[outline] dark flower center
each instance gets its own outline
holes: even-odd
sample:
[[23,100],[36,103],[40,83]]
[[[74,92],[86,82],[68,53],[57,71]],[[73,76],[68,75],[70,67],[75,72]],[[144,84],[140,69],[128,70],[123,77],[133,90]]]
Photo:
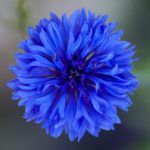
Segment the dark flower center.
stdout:
[[80,79],[81,75],[81,72],[79,70],[75,69],[72,69],[72,67],[69,71],[68,79],[76,79],[76,80]]
[[70,85],[72,88],[79,84],[84,73],[84,71],[73,67],[69,67],[68,71],[67,72],[67,76],[68,74],[67,80],[68,80]]

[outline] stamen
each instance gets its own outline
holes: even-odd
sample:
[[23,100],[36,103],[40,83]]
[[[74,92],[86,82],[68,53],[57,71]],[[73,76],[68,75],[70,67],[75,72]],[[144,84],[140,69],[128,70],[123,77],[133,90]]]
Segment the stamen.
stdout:
[[91,52],[85,59],[85,61],[88,61],[94,54],[94,52]]
[[48,68],[52,71],[57,71],[53,68]]

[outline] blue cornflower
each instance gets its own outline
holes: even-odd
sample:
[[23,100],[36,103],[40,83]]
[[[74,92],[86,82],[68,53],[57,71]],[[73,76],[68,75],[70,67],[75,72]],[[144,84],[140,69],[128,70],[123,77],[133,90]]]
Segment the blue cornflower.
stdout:
[[35,120],[36,123],[40,123],[47,133],[54,137],[58,137],[62,132],[64,130],[72,142],[76,137],[79,141],[86,131],[97,137],[101,129],[106,130],[110,130],[114,128],[114,124],[121,122],[117,114],[117,108],[119,108],[126,111],[132,103],[129,96],[130,93],[137,88],[137,78],[131,73],[132,67],[131,63],[136,60],[131,57],[135,54],[134,48],[128,41],[121,41],[121,37],[123,34],[123,30],[115,31],[114,30],[118,24],[116,22],[106,23],[107,15],[101,16],[97,16],[91,11],[86,12],[83,8],[82,10],[76,10],[69,18],[65,13],[60,20],[54,13],[49,14],[51,16],[50,20],[43,18],[35,28],[29,27],[28,30],[29,35],[28,39],[20,43],[19,48],[23,49],[25,53],[17,53],[16,58],[17,64],[12,66],[11,69],[16,75],[16,79],[12,80],[7,85],[14,90],[13,95],[13,100],[19,100],[19,106],[25,106],[25,111],[24,118],[28,121]]

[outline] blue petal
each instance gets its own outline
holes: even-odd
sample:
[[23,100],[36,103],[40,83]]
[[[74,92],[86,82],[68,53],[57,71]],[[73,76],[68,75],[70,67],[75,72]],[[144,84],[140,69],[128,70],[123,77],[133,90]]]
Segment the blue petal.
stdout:
[[39,41],[39,35],[38,31],[37,31],[33,28],[32,27],[28,27],[28,31],[29,35],[31,38],[32,39],[37,40],[39,43],[40,39]]

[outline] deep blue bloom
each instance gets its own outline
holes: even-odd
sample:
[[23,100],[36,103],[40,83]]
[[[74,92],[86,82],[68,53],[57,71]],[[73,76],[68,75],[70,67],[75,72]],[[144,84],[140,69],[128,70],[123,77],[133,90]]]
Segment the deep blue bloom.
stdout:
[[71,141],[76,138],[80,140],[86,131],[97,137],[101,129],[106,130],[114,129],[114,124],[121,122],[117,114],[117,108],[119,108],[126,111],[132,103],[129,96],[137,87],[137,78],[131,73],[132,67],[132,62],[136,60],[131,57],[135,54],[134,47],[128,41],[121,41],[121,37],[123,34],[123,30],[113,30],[117,27],[117,22],[106,23],[107,15],[101,16],[97,16],[91,11],[86,12],[84,9],[74,11],[69,18],[65,13],[60,19],[53,13],[50,14],[50,19],[43,18],[35,28],[29,27],[28,30],[29,36],[27,40],[21,42],[19,46],[25,52],[16,54],[16,58],[17,64],[12,66],[11,69],[16,75],[16,79],[12,80],[7,85],[14,90],[13,95],[13,100],[19,100],[19,106],[25,106],[25,111],[24,118],[28,121],[35,120],[36,123],[41,123],[46,132],[52,136],[57,137],[64,131],[67,133]]

